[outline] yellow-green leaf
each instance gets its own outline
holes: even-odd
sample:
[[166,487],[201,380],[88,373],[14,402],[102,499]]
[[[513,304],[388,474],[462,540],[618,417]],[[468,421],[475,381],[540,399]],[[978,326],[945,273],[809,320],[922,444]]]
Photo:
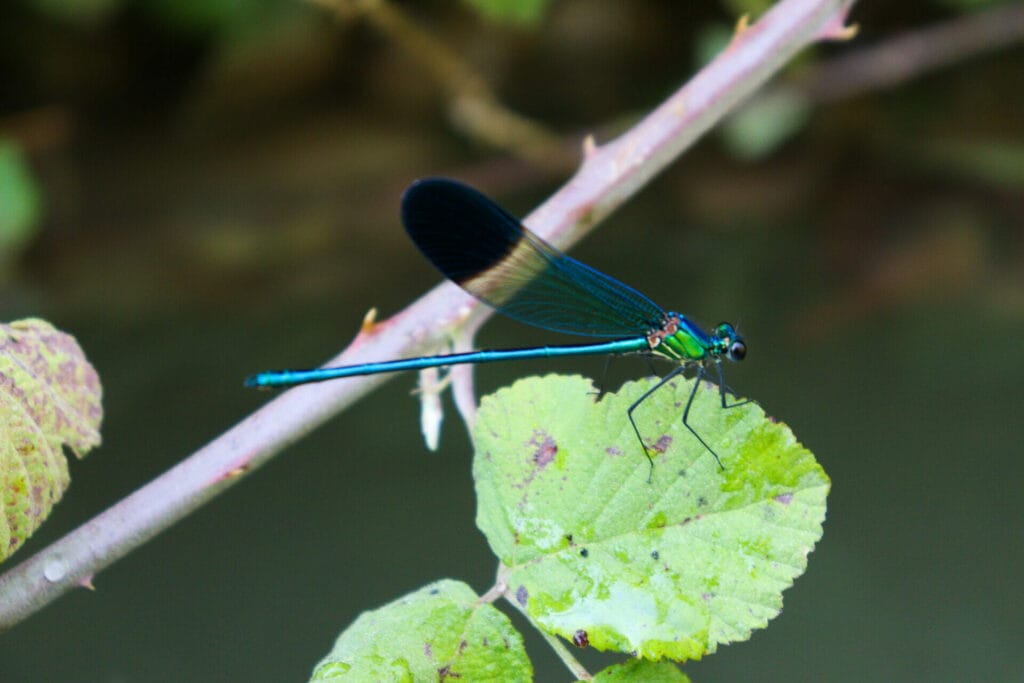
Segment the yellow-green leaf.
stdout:
[[62,451],[65,445],[80,458],[101,442],[99,429],[102,418],[102,389],[97,375],[74,338],[40,319],[28,319],[0,325],[0,493],[3,499],[3,514],[0,518],[0,561],[6,560],[40,526],[70,483],[66,459]]
[[311,681],[477,681],[485,683],[512,683],[532,680],[532,667],[523,647],[522,638],[505,615],[488,603],[479,601],[478,596],[466,584],[452,580],[440,580],[378,609],[364,613],[339,636],[332,650],[317,666],[312,676]]

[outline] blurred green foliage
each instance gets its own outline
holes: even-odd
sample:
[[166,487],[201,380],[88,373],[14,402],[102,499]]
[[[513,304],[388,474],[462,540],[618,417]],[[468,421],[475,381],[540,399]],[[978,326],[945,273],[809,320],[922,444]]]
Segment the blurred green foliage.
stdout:
[[270,21],[294,8],[299,9],[307,3],[297,3],[286,0],[140,0],[141,6],[170,26],[189,31],[210,31],[227,30],[238,25],[249,25]]
[[73,25],[93,25],[100,24],[113,14],[123,3],[119,0],[29,0],[29,4],[35,8],[42,14]]
[[735,16],[748,15],[753,19],[759,16],[774,4],[773,0],[723,0],[722,4]]
[[483,16],[492,21],[514,24],[527,25],[538,23],[543,17],[545,12],[550,4],[550,0],[464,0],[465,4],[473,8]]
[[[760,159],[769,155],[800,132],[808,123],[813,105],[803,94],[794,89],[765,89],[736,111],[721,127],[721,136],[726,146],[734,156],[750,160]],[[695,62],[702,65],[709,63],[726,49],[734,35],[734,27],[716,23],[704,26],[698,34],[695,46]]]
[[957,177],[995,187],[1018,188],[1024,186],[1024,146],[1019,141],[994,139],[985,140],[979,139],[960,140],[952,139],[931,140],[908,146],[908,156],[918,166],[929,169],[937,169],[946,176]]
[[814,104],[795,89],[774,89],[753,98],[747,105],[740,108],[726,122],[722,130],[723,139],[731,152],[736,156],[747,159],[759,159],[767,156],[802,130],[810,118]]
[[36,233],[40,216],[40,193],[34,177],[20,148],[11,141],[0,138],[0,264],[8,263],[24,249]]

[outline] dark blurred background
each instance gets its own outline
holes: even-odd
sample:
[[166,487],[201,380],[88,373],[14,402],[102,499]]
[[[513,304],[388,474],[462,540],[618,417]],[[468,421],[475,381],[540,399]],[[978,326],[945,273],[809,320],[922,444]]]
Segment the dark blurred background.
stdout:
[[[403,235],[396,211],[401,190],[419,175],[453,174],[524,214],[571,174],[581,136],[592,131],[605,141],[673,91],[723,46],[738,15],[768,2],[615,1],[309,3],[278,0],[17,0],[0,6],[0,319],[39,315],[78,337],[105,384],[104,445],[72,468],[73,485],[49,521],[9,563],[16,564],[173,465],[267,400],[240,385],[245,374],[270,367],[315,365],[344,347],[371,305],[388,317],[439,280]],[[749,340],[748,361],[731,369],[730,384],[792,426],[834,480],[824,537],[770,627],[685,669],[695,681],[1024,681],[1021,498],[1024,355],[1024,3],[943,0],[897,3],[857,3],[858,39],[807,50],[743,115],[707,136],[572,253],[707,325],[732,319]],[[287,452],[219,499],[95,578],[96,592],[75,591],[0,637],[1,682],[302,681],[356,615],[444,576],[464,580],[483,593],[493,582],[495,562],[475,524],[469,448],[462,424],[449,412],[439,453],[429,453],[420,438],[413,375],[403,375]],[[558,370],[617,381],[648,372],[640,361],[587,359],[482,367],[476,374],[483,393],[527,374]],[[572,341],[496,319],[480,335],[482,348]],[[571,679],[542,642],[527,635],[539,681]],[[610,658],[579,653],[594,668]]]

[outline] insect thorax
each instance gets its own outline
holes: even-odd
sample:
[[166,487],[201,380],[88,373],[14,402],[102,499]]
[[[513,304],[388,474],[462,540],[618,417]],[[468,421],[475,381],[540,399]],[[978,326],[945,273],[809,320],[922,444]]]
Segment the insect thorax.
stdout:
[[650,331],[647,336],[647,341],[652,351],[659,353],[677,361],[701,360],[707,356],[712,345],[712,339],[699,327],[680,313],[668,312],[665,316],[660,326]]

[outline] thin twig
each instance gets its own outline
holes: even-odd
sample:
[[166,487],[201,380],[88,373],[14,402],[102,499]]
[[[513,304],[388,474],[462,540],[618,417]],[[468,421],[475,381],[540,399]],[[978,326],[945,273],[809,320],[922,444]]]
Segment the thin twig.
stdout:
[[817,65],[794,84],[816,102],[831,102],[856,96],[866,92],[895,87],[926,73],[963,60],[972,56],[999,49],[1024,40],[1024,3],[1017,2],[963,15],[935,25],[910,31]]

